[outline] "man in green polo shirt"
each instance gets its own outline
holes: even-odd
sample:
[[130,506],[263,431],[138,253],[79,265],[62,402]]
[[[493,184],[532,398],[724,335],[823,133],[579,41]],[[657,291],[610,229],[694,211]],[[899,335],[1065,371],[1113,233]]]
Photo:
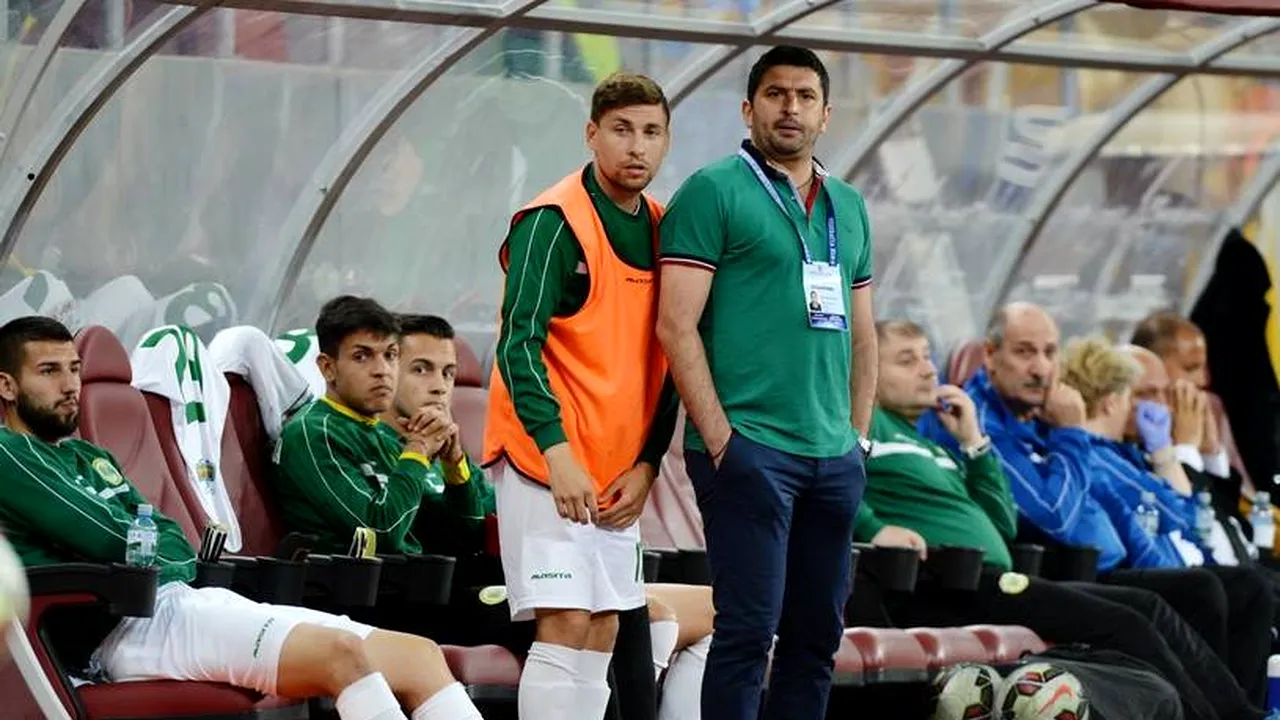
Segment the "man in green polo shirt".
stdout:
[[400,365],[399,326],[396,316],[371,299],[343,295],[324,304],[316,323],[320,368],[327,382],[326,394],[295,414],[284,426],[276,451],[276,490],[288,530],[318,535],[317,552],[346,553],[356,527],[369,527],[377,533],[379,553],[421,553],[422,547],[411,531],[422,502],[444,502],[461,515],[473,515],[483,493],[474,483],[469,462],[434,464],[444,448],[456,441],[457,428],[450,418],[431,407],[421,408],[410,418],[397,418],[395,430],[377,417],[393,407]]
[[812,156],[814,144],[826,127],[830,109],[828,72],[811,50],[783,46],[767,51],[751,69],[742,112],[751,134],[738,153],[698,170],[677,192],[661,225],[661,273],[658,334],[689,417],[685,459],[702,514],[714,584],[715,628],[703,682],[703,720],[756,718],[768,653],[777,633],[765,718],[811,718],[824,716],[850,581],[850,552],[854,514],[862,493],[865,436],[874,399],[876,346],[870,284],[873,247],[864,202],[856,190],[825,172]]

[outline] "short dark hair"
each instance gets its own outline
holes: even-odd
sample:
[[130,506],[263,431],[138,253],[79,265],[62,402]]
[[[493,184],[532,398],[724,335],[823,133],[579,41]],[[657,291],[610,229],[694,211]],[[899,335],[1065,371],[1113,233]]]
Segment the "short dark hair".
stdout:
[[657,82],[644,75],[618,71],[613,73],[602,81],[595,89],[592,96],[590,120],[598,124],[605,114],[611,110],[640,105],[660,105],[669,124],[670,118],[669,104],[664,92]]
[[425,334],[443,340],[452,340],[455,336],[455,331],[453,327],[446,319],[434,315],[412,314],[400,314],[398,318],[401,336]]
[[830,77],[824,64],[813,51],[799,46],[781,45],[773,48],[763,54],[754,64],[749,73],[747,87],[747,101],[752,100],[757,92],[765,74],[772,68],[782,66],[807,68],[812,70],[819,76],[823,102],[828,103],[830,95]]
[[365,331],[380,336],[398,336],[400,329],[396,315],[371,298],[344,295],[328,300],[320,310],[315,327],[320,352],[335,358],[343,341],[354,333]]
[[891,335],[912,339],[923,337],[927,337],[927,333],[921,325],[909,320],[887,319],[878,321],[875,325],[878,338],[882,340]]
[[25,316],[10,321],[0,327],[0,371],[16,376],[25,361],[25,346],[32,342],[74,342],[74,337],[67,327],[57,320],[43,316]]
[[1151,314],[1139,322],[1132,335],[1131,344],[1147,349],[1162,357],[1171,348],[1178,332],[1182,330],[1189,330],[1200,332],[1198,326],[1173,310],[1162,310]]

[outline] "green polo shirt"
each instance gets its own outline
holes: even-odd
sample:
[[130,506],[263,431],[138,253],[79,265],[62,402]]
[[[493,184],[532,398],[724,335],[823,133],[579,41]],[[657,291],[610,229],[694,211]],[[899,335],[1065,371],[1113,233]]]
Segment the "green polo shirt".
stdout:
[[857,512],[854,539],[868,542],[886,525],[910,528],[920,534],[930,546],[949,545],[978,548],[985,550],[985,562],[1004,570],[1010,570],[1012,563],[1007,543],[1016,535],[1016,507],[997,455],[993,450],[975,459],[961,459],[922,436],[907,417],[875,407],[869,435],[873,442],[871,454],[866,462],[867,485]]
[[[828,262],[827,212],[820,193],[829,193],[836,218],[840,270],[845,286],[853,289],[871,283],[873,250],[865,204],[858,191],[838,179],[824,176],[810,212],[801,205],[788,178],[768,166],[749,143],[743,143],[756,158],[785,203],[790,218],[775,204],[745,160],[736,154],[706,166],[690,177],[678,190],[660,226],[662,262],[688,264],[715,271],[710,292],[698,327],[720,401],[733,428],[744,436],[775,449],[804,457],[836,457],[851,451],[857,436],[851,424],[851,337],[849,332],[809,328],[807,302],[802,283],[803,256],[796,228],[807,229],[807,249],[815,262]],[[692,422],[686,424],[686,448],[706,449]],[[850,293],[845,294],[845,313],[851,313]]]

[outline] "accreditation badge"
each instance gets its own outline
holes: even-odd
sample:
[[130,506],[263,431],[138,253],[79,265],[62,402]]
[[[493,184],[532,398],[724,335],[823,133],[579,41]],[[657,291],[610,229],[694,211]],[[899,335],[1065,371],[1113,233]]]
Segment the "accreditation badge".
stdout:
[[845,284],[839,267],[825,263],[816,263],[808,262],[803,264],[803,285],[804,299],[809,326],[816,329],[844,331],[848,329],[847,315],[845,305]]

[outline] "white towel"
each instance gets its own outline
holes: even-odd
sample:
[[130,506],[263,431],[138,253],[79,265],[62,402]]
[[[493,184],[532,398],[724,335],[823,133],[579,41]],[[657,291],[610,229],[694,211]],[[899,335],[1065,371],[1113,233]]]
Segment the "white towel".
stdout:
[[214,366],[220,373],[232,373],[243,376],[254,390],[266,433],[273,443],[278,437],[285,419],[313,397],[308,383],[267,334],[255,326],[238,326],[221,330],[209,345],[209,354]]
[[193,330],[168,324],[146,333],[133,351],[131,358],[134,388],[169,398],[175,437],[187,468],[187,480],[194,489],[207,518],[221,523],[229,531],[225,549],[235,552],[241,548],[241,532],[220,471],[221,442],[229,403],[229,387],[226,380],[209,359],[207,349]]
[[296,329],[282,333],[274,342],[307,382],[314,397],[323,397],[327,391],[327,384],[316,362],[319,354],[318,338],[312,329]]

